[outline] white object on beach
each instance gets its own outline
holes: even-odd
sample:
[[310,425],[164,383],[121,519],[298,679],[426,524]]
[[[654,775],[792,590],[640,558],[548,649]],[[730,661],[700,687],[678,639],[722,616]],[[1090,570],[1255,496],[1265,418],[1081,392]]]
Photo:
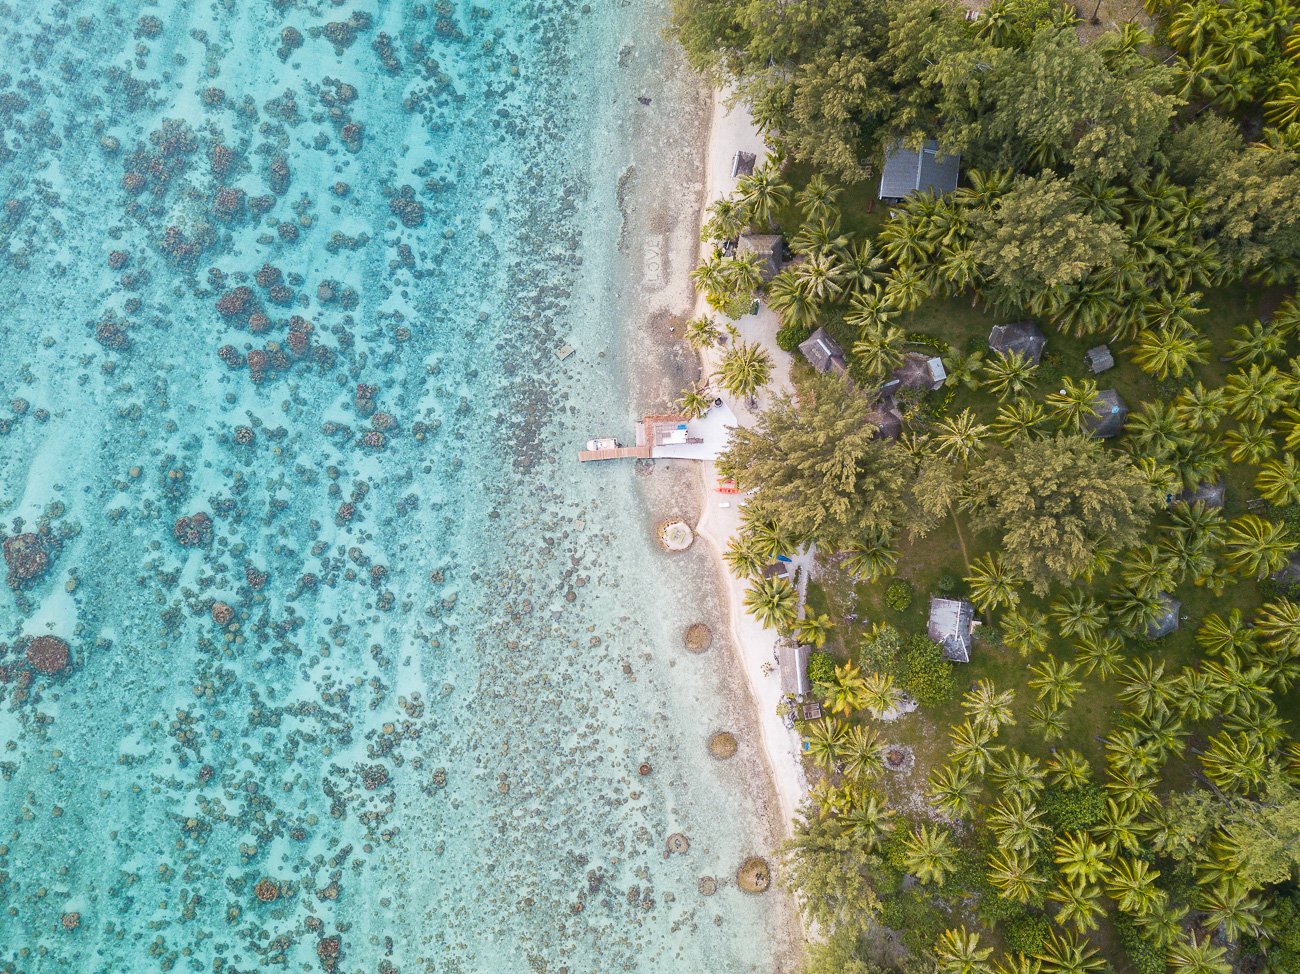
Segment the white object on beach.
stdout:
[[730,508],[732,504],[728,501],[723,501],[719,503],[719,508]]

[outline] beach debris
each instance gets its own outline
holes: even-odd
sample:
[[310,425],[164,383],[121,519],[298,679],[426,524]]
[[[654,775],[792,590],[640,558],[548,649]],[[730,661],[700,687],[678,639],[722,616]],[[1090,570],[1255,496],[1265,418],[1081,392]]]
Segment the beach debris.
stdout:
[[771,873],[768,863],[763,857],[753,856],[748,858],[742,863],[737,871],[736,878],[739,888],[746,893],[759,894],[766,892],[771,887]]
[[39,672],[50,675],[59,673],[68,665],[70,657],[70,648],[67,642],[55,636],[42,635],[29,640],[26,649],[26,657],[29,664]]
[[688,626],[683,633],[683,642],[685,647],[689,652],[697,654],[705,652],[710,648],[713,636],[711,628],[704,623],[696,622]]
[[641,105],[646,106],[650,105],[652,100],[649,96],[639,96],[637,100]]
[[709,753],[716,759],[725,760],[732,758],[738,751],[738,742],[734,735],[726,731],[715,732],[709,739],[708,746]]
[[690,526],[680,516],[660,521],[657,530],[657,535],[660,545],[666,550],[672,552],[681,552],[690,548],[694,540],[694,533]]

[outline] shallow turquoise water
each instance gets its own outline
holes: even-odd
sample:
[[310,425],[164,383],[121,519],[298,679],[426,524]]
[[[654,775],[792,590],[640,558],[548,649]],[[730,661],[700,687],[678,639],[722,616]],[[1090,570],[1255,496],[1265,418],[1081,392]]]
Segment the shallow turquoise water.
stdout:
[[[645,505],[630,469],[577,470],[573,447],[628,408],[614,255],[621,227],[614,189],[630,160],[620,136],[662,48],[656,3],[370,4],[170,1],[0,6],[0,355],[0,529],[10,555],[0,614],[0,971],[370,971],[770,971],[770,900],[745,897],[724,882],[746,854],[764,851],[761,825],[740,799],[740,772],[704,753],[722,659],[682,654],[690,581],[650,544]],[[32,638],[49,635],[68,643],[70,664],[52,675],[30,664]],[[689,834],[687,854],[664,856],[666,837]],[[710,874],[725,883],[711,898],[696,888]],[[568,342],[581,351],[561,366],[553,351]]]

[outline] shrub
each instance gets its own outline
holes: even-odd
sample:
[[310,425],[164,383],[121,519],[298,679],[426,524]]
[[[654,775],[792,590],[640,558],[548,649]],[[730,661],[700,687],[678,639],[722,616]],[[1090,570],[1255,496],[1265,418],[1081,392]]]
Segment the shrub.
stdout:
[[789,353],[794,354],[798,349],[799,344],[808,337],[808,330],[801,326],[791,324],[780,327],[776,334],[776,340],[778,347]]
[[904,611],[910,606],[913,600],[913,587],[907,580],[897,579],[890,583],[886,590],[885,599],[887,605],[898,611]]
[[950,573],[944,572],[938,580],[937,587],[941,595],[950,595],[957,590],[962,581],[956,576]]
[[810,683],[816,686],[825,686],[834,679],[835,659],[830,653],[823,651],[814,651],[809,658],[807,672]]
[[1026,913],[1009,921],[1004,925],[1004,943],[1009,950],[1020,952],[1031,956],[1042,949],[1052,928],[1047,917],[1041,914]]
[[1081,788],[1073,790],[1067,790],[1058,786],[1050,786],[1045,789],[1039,801],[1039,806],[1049,824],[1058,832],[1088,829],[1102,819],[1105,809],[1105,792],[1100,786],[1090,783]]
[[899,664],[903,641],[901,633],[886,621],[874,625],[864,636],[860,653],[860,662],[863,670],[881,672],[898,678],[900,674]]
[[1117,937],[1137,974],[1161,974],[1166,970],[1167,960],[1166,951],[1160,947],[1129,918],[1121,916],[1114,921]]
[[903,686],[920,704],[937,704],[953,699],[957,690],[952,663],[945,658],[941,648],[924,636],[915,635],[909,638],[903,656]]

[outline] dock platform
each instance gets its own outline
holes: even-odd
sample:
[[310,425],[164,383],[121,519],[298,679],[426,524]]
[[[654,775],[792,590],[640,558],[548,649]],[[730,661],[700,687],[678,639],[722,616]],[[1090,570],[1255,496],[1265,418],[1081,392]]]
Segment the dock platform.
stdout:
[[596,450],[583,450],[579,452],[579,462],[585,462],[628,458],[643,459],[651,458],[651,448],[648,444],[643,446],[621,447]]

